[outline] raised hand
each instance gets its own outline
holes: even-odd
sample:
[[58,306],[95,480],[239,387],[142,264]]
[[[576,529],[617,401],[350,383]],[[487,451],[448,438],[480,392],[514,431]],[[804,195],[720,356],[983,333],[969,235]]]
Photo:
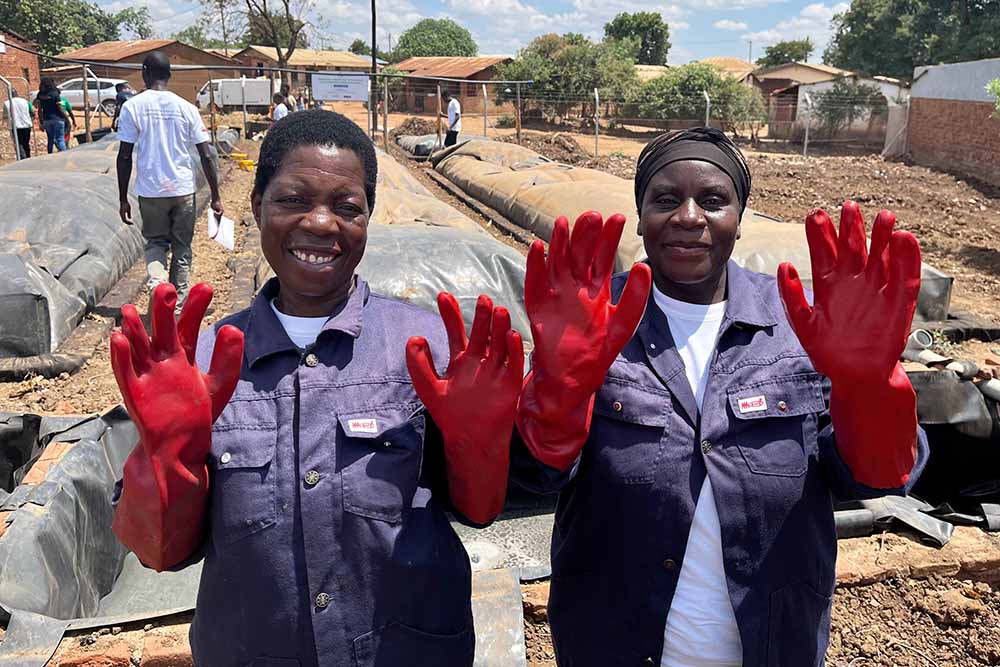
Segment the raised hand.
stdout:
[[849,200],[842,205],[839,237],[825,210],[812,211],[805,220],[812,267],[814,304],[810,306],[795,268],[788,262],[778,268],[778,286],[789,321],[816,369],[832,381],[831,409],[838,449],[858,481],[876,488],[895,488],[906,482],[916,456],[916,432],[915,397],[908,379],[899,362],[909,334],[920,285],[921,265],[919,244],[911,233],[893,230],[895,215],[887,209],[878,214],[873,227],[870,253],[867,247],[864,223],[857,204]]
[[443,292],[438,295],[438,306],[449,339],[450,361],[444,378],[437,374],[427,341],[421,337],[410,337],[406,347],[406,362],[415,390],[443,435],[449,492],[453,504],[469,519],[480,524],[487,524],[501,512],[506,494],[511,438],[517,401],[523,376],[523,345],[519,334],[511,329],[509,312],[503,307],[494,308],[488,296],[481,295],[478,300],[471,334],[468,340],[457,302],[451,294]]
[[[529,250],[525,283],[525,302],[534,341],[531,372],[526,380],[519,405],[518,427],[534,457],[560,470],[568,467],[576,457],[585,440],[593,399],[612,363],[634,333],[645,309],[652,280],[649,267],[644,264],[634,264],[618,303],[612,304],[610,285],[615,256],[625,222],[624,215],[615,214],[604,223],[600,214],[592,211],[579,215],[570,238],[567,218],[556,219],[546,259],[543,243],[536,241]],[[558,423],[572,415],[578,416],[569,420],[580,428],[561,429]]]
[[212,297],[212,288],[204,283],[192,287],[178,322],[173,319],[177,293],[171,284],[160,284],[153,292],[150,313],[153,337],[149,337],[134,306],[124,305],[122,331],[111,336],[111,365],[127,409],[139,432],[140,442],[125,462],[122,493],[116,512],[113,527],[116,534],[146,564],[160,571],[188,557],[201,539],[202,520],[208,489],[207,458],[211,448],[211,428],[234,392],[240,373],[243,350],[243,332],[229,325],[218,331],[209,374],[202,373],[194,363],[199,327]]
[[839,237],[829,216],[822,210],[811,211],[805,223],[810,252],[815,299],[813,307],[808,304],[796,270],[790,263],[783,263],[778,269],[778,283],[789,320],[817,370],[829,377],[842,375],[861,380],[871,376],[887,378],[905,349],[920,286],[921,259],[918,242],[911,233],[893,230],[896,219],[892,211],[882,210],[874,221],[870,254],[867,247],[864,223],[857,203],[848,201],[842,206]]

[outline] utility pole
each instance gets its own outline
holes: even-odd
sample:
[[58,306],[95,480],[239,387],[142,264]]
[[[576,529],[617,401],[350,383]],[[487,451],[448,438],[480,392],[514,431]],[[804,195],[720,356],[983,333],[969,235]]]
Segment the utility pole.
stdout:
[[[377,51],[376,38],[376,0],[371,0],[372,29],[371,52],[371,68],[372,76],[370,88],[375,94],[369,94],[369,106],[371,107],[374,99],[378,97],[377,80],[377,59],[376,55]],[[373,121],[373,134],[378,128],[378,118],[377,107],[372,109]]]
[[753,63],[752,52],[752,40],[748,40],[748,62]]

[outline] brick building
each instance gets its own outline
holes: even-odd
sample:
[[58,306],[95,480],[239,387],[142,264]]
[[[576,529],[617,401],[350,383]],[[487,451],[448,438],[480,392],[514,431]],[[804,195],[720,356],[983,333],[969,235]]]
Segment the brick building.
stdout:
[[[370,72],[371,64],[370,58],[357,55],[346,51],[320,50],[297,48],[287,60],[287,67],[312,72],[332,72],[336,71],[359,72]],[[244,66],[259,68],[253,76],[264,76],[268,74],[268,69],[279,65],[277,49],[268,46],[250,45],[232,56]],[[311,85],[307,74],[298,72],[283,73],[280,78],[289,82],[294,89]]]
[[[144,88],[140,69],[127,69],[114,66],[124,64],[139,65],[151,51],[161,51],[167,56],[173,66],[182,65],[209,66],[215,68],[210,72],[206,70],[188,71],[177,69],[172,72],[170,90],[189,101],[195,103],[198,91],[211,78],[238,78],[240,73],[230,68],[239,65],[238,61],[188,45],[173,39],[112,41],[104,42],[63,54],[64,58],[104,63],[90,67],[96,77],[126,79],[137,91]],[[57,75],[57,82],[81,76],[81,68],[74,66],[59,66],[52,69],[53,74]]]
[[[40,70],[38,57],[34,55],[12,47],[11,45],[37,50],[37,45],[27,39],[0,27],[0,75],[10,80],[13,86],[21,96],[27,96],[30,91],[37,90],[40,80]],[[0,98],[6,99],[6,91],[0,91]]]
[[1000,58],[916,68],[911,93],[911,104],[907,133],[907,147],[914,160],[921,164],[961,173],[1000,185],[1000,118],[991,118],[995,107],[985,88],[987,82],[1000,77]]

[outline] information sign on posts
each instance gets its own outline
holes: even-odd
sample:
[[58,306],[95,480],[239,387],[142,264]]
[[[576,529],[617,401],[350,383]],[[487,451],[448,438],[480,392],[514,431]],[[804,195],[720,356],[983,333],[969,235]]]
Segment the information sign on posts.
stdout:
[[321,101],[368,101],[369,95],[368,75],[363,73],[353,73],[338,72],[334,73],[312,73],[312,90],[314,98]]

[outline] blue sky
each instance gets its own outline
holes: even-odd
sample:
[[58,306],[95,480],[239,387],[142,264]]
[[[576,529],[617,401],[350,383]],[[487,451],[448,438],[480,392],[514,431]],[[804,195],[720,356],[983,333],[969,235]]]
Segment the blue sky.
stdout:
[[[378,0],[380,46],[387,44],[390,32],[394,41],[401,32],[422,18],[450,17],[469,29],[480,45],[480,53],[512,55],[535,36],[551,32],[581,32],[597,40],[603,35],[603,25],[619,11],[659,11],[670,25],[672,47],[667,59],[674,65],[711,56],[733,56],[747,59],[751,40],[755,59],[761,55],[765,46],[781,40],[810,37],[818,47],[811,60],[819,61],[830,34],[830,18],[849,6],[839,1],[815,2],[811,0],[678,0],[670,4],[641,0]],[[315,27],[310,28],[313,44],[344,48],[357,36],[370,40],[370,6],[367,0],[292,0],[299,3],[309,2],[308,16]],[[166,36],[194,22],[201,11],[200,3],[185,0],[149,4],[157,34]],[[113,10],[144,3],[125,0],[98,0],[99,4]]]

